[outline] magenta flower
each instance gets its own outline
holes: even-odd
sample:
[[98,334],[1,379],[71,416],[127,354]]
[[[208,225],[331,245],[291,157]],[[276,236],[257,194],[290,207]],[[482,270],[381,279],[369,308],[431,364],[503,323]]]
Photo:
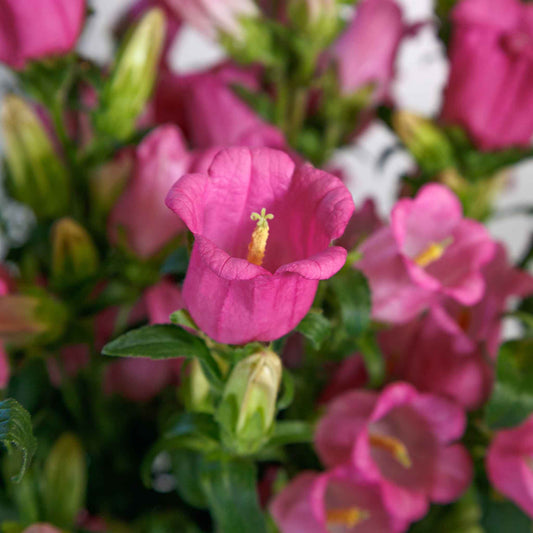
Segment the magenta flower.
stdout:
[[342,468],[338,468],[321,474],[309,471],[300,473],[276,497],[270,507],[271,513],[281,533],[328,533],[334,531],[356,533],[399,533],[407,530],[408,522],[396,516],[388,506],[381,486],[366,479],[358,473]]
[[34,2],[15,0],[0,0],[0,11],[2,15],[0,19],[0,61],[15,69],[21,69],[25,67],[27,61],[37,60],[54,55],[67,54],[74,46],[82,29],[86,8],[86,0],[41,0]]
[[533,65],[533,6],[516,0],[464,0],[458,4],[453,13],[454,29],[450,55],[451,69],[442,115],[446,121],[459,124],[466,128],[480,148],[490,150],[519,146],[528,147],[533,133],[533,97],[532,93]]
[[526,421],[516,428],[499,431],[490,445],[486,459],[486,466],[489,479],[495,488],[515,503],[527,514],[533,519],[533,470],[532,466],[533,456],[533,416],[530,416]]
[[463,218],[461,205],[453,193],[443,186],[434,184],[424,186],[414,199],[405,198],[398,201],[392,212],[391,226],[378,231],[360,246],[363,257],[357,265],[368,278],[372,291],[374,319],[392,322],[407,322],[435,301],[437,296],[447,296],[465,305],[473,305],[482,298],[485,288],[482,269],[491,259],[495,252],[495,244],[482,224]]
[[269,149],[229,148],[220,152],[215,158],[207,174],[191,174],[183,177],[173,186],[166,203],[183,221],[195,235],[195,242],[183,289],[185,306],[201,329],[218,342],[240,344],[252,341],[269,341],[280,337],[294,328],[310,309],[320,279],[328,279],[344,265],[347,250],[330,246],[331,241],[342,235],[354,208],[350,193],[338,179],[309,165],[297,167],[285,153]]
[[185,21],[212,38],[216,38],[219,31],[228,34],[237,39],[243,38],[243,30],[240,19],[245,18],[254,17],[258,15],[258,9],[253,0],[165,0],[169,7],[179,16]]
[[342,237],[338,240],[337,244],[344,247],[349,251],[359,245],[371,235],[381,228],[384,224],[377,212],[375,204],[373,200],[369,198],[359,207],[355,210]]
[[394,67],[396,56],[404,31],[401,11],[396,2],[392,0],[365,0],[359,3],[355,17],[335,44],[331,53],[338,66],[339,79],[342,92],[348,94],[355,92],[369,84],[375,85],[374,94],[374,101],[381,101],[386,97],[394,75]]
[[137,149],[135,173],[125,191],[116,204],[109,218],[109,232],[112,241],[120,241],[122,231],[128,244],[140,257],[149,257],[157,252],[183,229],[183,225],[165,208],[164,201],[170,188],[189,168],[191,158],[179,129],[173,126],[161,126],[146,137]]
[[[124,358],[113,362],[107,367],[104,379],[104,391],[108,394],[117,394],[131,401],[138,402],[146,402],[155,397],[162,389],[178,382],[182,363],[182,358],[158,360],[154,360],[147,358]],[[146,291],[143,296],[143,304],[151,324],[162,323],[169,323],[169,317],[172,312],[182,308],[181,294],[178,287],[173,283],[167,280],[163,280]]]
[[467,489],[472,477],[472,465],[466,449],[461,445],[452,443],[462,436],[467,421],[461,408],[452,402],[436,396],[419,393],[408,384],[397,383],[387,387],[380,394],[366,391],[356,391],[345,394],[330,404],[325,415],[319,423],[315,437],[316,447],[321,459],[327,467],[349,464],[367,479],[381,485],[386,506],[407,521],[418,520],[426,514],[430,502],[447,503],[454,501]]
[[255,147],[266,146],[283,149],[286,145],[283,135],[278,129],[262,120],[232,89],[233,84],[243,86],[252,91],[258,88],[255,72],[237,67],[230,63],[226,63],[209,71],[180,77],[168,71],[163,71],[154,98],[154,118],[157,123],[174,122],[182,128],[194,148],[203,149],[236,145]]
[[498,243],[495,256],[482,270],[485,281],[486,290],[482,299],[472,307],[465,307],[450,299],[445,300],[442,304],[446,311],[470,339],[473,343],[481,346],[494,358],[496,358],[501,341],[502,317],[506,310],[509,299],[518,296],[523,298],[533,294],[533,276],[525,271],[514,268],[509,262],[505,248],[502,244]]
[[410,323],[396,326],[380,333],[379,338],[380,345],[387,359],[389,371],[394,378],[409,382],[421,391],[445,396],[455,401],[468,410],[480,407],[490,396],[494,379],[492,366],[486,357],[484,349],[470,339],[457,323],[440,306],[434,306],[426,315],[416,319]]

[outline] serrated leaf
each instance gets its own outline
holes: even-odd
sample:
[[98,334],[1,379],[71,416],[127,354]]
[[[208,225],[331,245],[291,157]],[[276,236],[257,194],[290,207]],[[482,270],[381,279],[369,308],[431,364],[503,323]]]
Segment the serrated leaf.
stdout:
[[157,324],[136,329],[124,334],[104,346],[102,353],[107,356],[122,357],[142,357],[154,359],[161,359],[181,357],[190,358],[196,357],[200,362],[210,382],[216,386],[221,386],[221,373],[218,365],[203,340],[179,326],[172,324]]
[[496,429],[516,426],[525,420],[533,411],[533,339],[527,339],[508,342],[502,346],[498,357],[495,388],[487,407],[486,416],[486,422],[491,429]]
[[264,516],[259,505],[257,493],[257,475],[255,465],[247,460],[231,460],[211,461],[204,464],[202,475],[202,483],[212,516],[217,526],[216,530],[222,533],[266,533],[266,525]]
[[330,322],[321,312],[312,310],[304,318],[299,324],[295,330],[306,337],[312,344],[315,349],[319,349],[331,333],[332,327]]
[[22,460],[19,472],[14,479],[17,483],[21,480],[28,467],[37,447],[37,442],[33,434],[30,414],[14,399],[9,398],[0,402],[0,440],[5,446],[9,453],[13,446],[19,449],[22,455]]

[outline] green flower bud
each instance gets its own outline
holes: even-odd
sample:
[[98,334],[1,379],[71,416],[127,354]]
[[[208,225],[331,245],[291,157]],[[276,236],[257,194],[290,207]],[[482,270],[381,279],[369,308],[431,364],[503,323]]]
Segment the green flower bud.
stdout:
[[85,453],[78,438],[74,434],[65,433],[56,441],[45,462],[43,477],[43,501],[46,520],[60,527],[71,528],[80,510],[84,507],[87,482],[87,467]]
[[98,130],[119,140],[124,140],[133,133],[137,118],[143,110],[151,94],[156,79],[159,62],[163,47],[165,32],[165,17],[162,9],[154,8],[149,11],[140,21],[133,30],[119,52],[110,76],[101,96],[101,106],[95,117],[95,124]]
[[64,331],[68,318],[68,314],[63,304],[43,291],[37,290],[31,294],[11,294],[0,296],[0,340],[24,345],[38,342],[43,343],[50,342],[58,338]]
[[313,41],[317,47],[321,47],[325,44],[330,42],[337,32],[339,25],[337,0],[290,0],[288,13],[293,27],[305,34],[313,37]]
[[221,425],[223,437],[227,446],[240,454],[250,454],[255,452],[264,444],[272,429],[276,412],[276,401],[280,385],[282,372],[282,364],[280,358],[268,349],[254,354],[240,361],[233,370],[226,385],[221,403],[218,410],[217,417]]
[[400,111],[395,113],[392,120],[395,131],[405,145],[423,170],[431,174],[436,173],[448,168],[455,166],[455,162],[453,152],[453,148],[450,142],[444,133],[431,121],[407,111]]
[[69,205],[70,189],[68,171],[56,153],[49,137],[34,110],[22,99],[13,95],[8,95],[4,100],[1,112],[1,119],[5,142],[5,153],[9,171],[8,184],[11,195],[16,199],[30,206],[38,218],[55,218],[67,212]]
[[96,273],[98,266],[98,253],[94,244],[89,234],[85,229],[72,219],[67,217],[60,220],[55,223],[52,229],[52,244],[53,248],[52,267],[52,276],[55,284],[68,285],[88,279]]
[[190,371],[184,382],[182,389],[184,392],[184,398],[187,410],[191,411],[212,413],[214,410],[211,388],[210,384],[203,371],[200,363],[198,359],[193,359],[190,365]]

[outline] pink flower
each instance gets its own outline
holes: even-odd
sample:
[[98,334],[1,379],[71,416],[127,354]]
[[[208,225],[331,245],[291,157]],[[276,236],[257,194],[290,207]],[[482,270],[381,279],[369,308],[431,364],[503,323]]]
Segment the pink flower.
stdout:
[[220,152],[215,158],[207,174],[190,174],[183,177],[175,184],[167,198],[167,205],[178,215],[195,235],[195,241],[183,289],[184,304],[200,328],[218,342],[242,344],[252,341],[268,341],[280,337],[294,328],[310,309],[320,279],[328,279],[344,265],[347,252],[341,247],[330,247],[331,241],[341,236],[354,209],[350,193],[338,179],[309,165],[298,166],[283,152],[267,149],[229,148]]
[[219,31],[228,34],[237,39],[243,38],[243,31],[240,20],[241,18],[250,17],[254,17],[258,14],[258,10],[253,0],[165,0],[170,8],[185,21],[196,27],[196,28],[212,38],[216,38]]
[[502,317],[507,309],[508,300],[513,296],[526,297],[533,294],[533,276],[527,272],[512,267],[509,263],[505,247],[501,244],[497,244],[496,255],[482,270],[485,281],[486,290],[482,299],[472,307],[465,307],[454,301],[449,299],[441,303],[448,314],[452,317],[473,343],[481,345],[494,359],[497,355],[501,340]]
[[38,60],[53,55],[66,54],[74,47],[82,28],[86,9],[86,0],[41,0],[34,2],[15,0],[0,0],[0,11],[3,15],[0,19],[0,61],[15,69],[21,69],[25,67],[27,61]]
[[330,405],[316,432],[316,447],[320,457],[327,467],[348,464],[370,481],[380,483],[387,508],[395,510],[395,514],[407,521],[418,520],[426,514],[430,502],[448,503],[458,499],[472,480],[472,463],[464,446],[452,443],[462,436],[466,422],[462,409],[454,403],[437,396],[418,393],[412,386],[402,383],[397,383],[387,387],[380,394],[366,391],[355,391],[341,396]]
[[401,11],[396,2],[392,0],[365,0],[358,5],[356,14],[346,30],[335,44],[331,53],[338,67],[340,85],[343,93],[348,94],[355,92],[369,84],[375,84],[374,100],[381,101],[386,97],[394,75],[394,67],[397,51],[404,32],[404,28]]
[[450,54],[451,70],[442,115],[446,121],[459,124],[466,128],[478,146],[486,151],[516,146],[529,146],[533,131],[533,6],[514,0],[464,0],[458,4],[453,13],[454,30]]
[[328,403],[339,396],[351,390],[364,387],[368,382],[368,373],[363,358],[357,353],[343,360],[336,368],[332,376],[329,380],[327,385],[322,392],[319,399],[319,403]]
[[366,479],[358,473],[339,468],[321,474],[314,472],[303,472],[294,478],[273,501],[270,508],[273,517],[281,533],[328,533],[334,531],[365,533],[393,533],[406,531],[408,522],[396,516],[388,506],[381,486]]
[[433,303],[437,296],[447,296],[465,305],[475,304],[483,297],[485,286],[482,269],[491,259],[495,252],[495,245],[484,226],[477,222],[463,218],[461,206],[454,194],[445,187],[437,184],[431,184],[423,187],[414,199],[405,198],[398,201],[392,212],[391,226],[380,230],[362,244],[361,249],[363,256],[357,265],[367,276],[372,290],[373,316],[378,320],[393,322],[406,322]]
[[[174,359],[154,360],[146,358],[124,358],[113,362],[108,366],[104,380],[104,389],[107,394],[117,394],[131,401],[138,402],[146,402],[155,397],[161,390],[170,385],[177,383],[181,369],[182,359],[178,358]],[[168,323],[170,314],[182,307],[181,293],[175,284],[167,280],[162,280],[156,285],[147,290],[142,298],[151,324],[160,323]]]
[[38,523],[30,526],[24,529],[23,533],[60,533],[62,531],[53,526],[45,523]]
[[355,248],[359,245],[372,234],[381,228],[384,224],[377,212],[375,204],[372,199],[367,199],[360,208],[356,208],[342,237],[336,243],[348,250]]
[[266,146],[283,149],[286,145],[283,136],[278,129],[262,120],[231,88],[233,84],[243,86],[252,91],[257,90],[258,84],[254,73],[234,66],[229,62],[209,71],[180,77],[168,71],[163,71],[154,97],[153,112],[156,123],[171,122],[177,123],[183,130],[194,148],[201,149],[238,145],[257,147]]
[[469,410],[480,407],[490,396],[493,383],[493,368],[485,356],[485,351],[470,339],[457,323],[439,306],[435,306],[425,315],[407,324],[394,327],[380,333],[379,338],[380,345],[387,359],[389,372],[394,378],[410,382],[420,391],[447,396]]
[[59,356],[61,361],[49,357],[46,362],[49,375],[50,381],[55,387],[60,387],[64,375],[73,378],[84,368],[89,364],[90,354],[89,346],[86,344],[67,345],[62,348]]
[[489,479],[495,488],[515,503],[533,519],[533,416],[531,416],[519,426],[512,429],[499,431],[490,445],[486,459],[486,466]]
[[109,233],[113,241],[120,241],[121,231],[124,231],[127,242],[140,257],[149,257],[157,252],[183,229],[183,225],[174,217],[164,205],[165,198],[172,185],[188,170],[191,159],[180,131],[177,127],[168,125],[159,127],[144,139],[137,149],[137,158],[135,174],[115,206],[109,218]]

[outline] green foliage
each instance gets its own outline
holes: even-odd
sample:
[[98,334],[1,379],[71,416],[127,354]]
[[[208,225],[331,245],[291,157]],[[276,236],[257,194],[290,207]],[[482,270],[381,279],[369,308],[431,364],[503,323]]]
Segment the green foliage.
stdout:
[[190,358],[195,357],[199,359],[208,378],[213,383],[219,386],[221,377],[220,368],[203,340],[183,328],[173,324],[159,324],[144,327],[127,332],[104,346],[102,353],[109,356],[128,357],[145,357],[153,359],[163,359],[181,357]]
[[258,501],[256,487],[256,468],[253,463],[245,460],[235,460],[223,459],[218,461],[206,461],[201,476],[203,488],[212,514],[217,526],[217,530],[221,533],[266,533],[266,527],[265,520]]
[[497,363],[496,382],[493,394],[487,407],[486,416],[486,423],[493,429],[507,428],[520,424],[533,412],[533,337],[524,340],[512,341],[504,344],[501,348]]
[[297,327],[296,330],[307,338],[311,343],[315,349],[319,349],[325,341],[330,335],[332,330],[332,326],[329,320],[319,311],[311,310],[304,318]]
[[22,453],[22,458],[19,471],[15,478],[15,481],[20,481],[25,473],[34,454],[37,448],[37,442],[33,434],[32,429],[31,417],[27,411],[14,399],[9,398],[0,402],[0,443],[1,441],[10,453],[15,446]]

